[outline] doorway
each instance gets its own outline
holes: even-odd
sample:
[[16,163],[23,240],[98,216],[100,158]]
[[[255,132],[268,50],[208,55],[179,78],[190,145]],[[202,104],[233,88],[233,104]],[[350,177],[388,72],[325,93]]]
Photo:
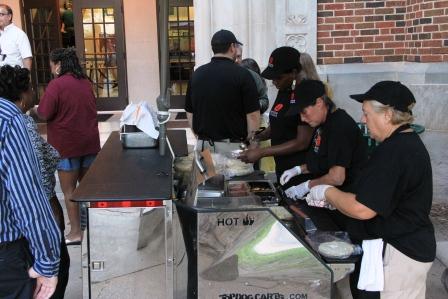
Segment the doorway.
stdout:
[[73,0],[73,8],[75,24],[75,35],[78,55],[85,64],[85,68],[87,75],[93,83],[94,92],[97,98],[97,107],[99,111],[123,110],[126,106],[128,102],[126,75],[126,64],[123,9],[121,0],[106,0],[102,1],[82,0]]
[[69,10],[73,6],[72,14],[74,29],[75,43],[80,61],[84,65],[86,73],[92,82],[97,100],[97,110],[102,111],[123,110],[128,103],[124,38],[124,20],[121,0],[107,0],[103,1],[87,0],[22,0],[24,16],[24,30],[29,38],[33,53],[33,64],[31,72],[32,82],[35,92],[35,100],[37,104],[52,76],[49,67],[49,53],[56,48],[74,45],[70,26],[61,27],[64,12],[59,9],[65,4]]
[[24,30],[27,34],[30,42],[33,54],[33,61],[31,73],[32,84],[35,91],[35,103],[38,103],[39,100],[52,77],[49,65],[49,55],[50,51],[61,46],[60,26],[59,15],[59,5],[58,0],[23,0],[24,24]]
[[178,108],[183,109],[185,105],[185,96],[188,82],[190,79],[194,68],[195,62],[194,31],[194,9],[192,0],[170,0],[169,5],[168,34],[170,86],[172,91],[171,102],[172,109]]

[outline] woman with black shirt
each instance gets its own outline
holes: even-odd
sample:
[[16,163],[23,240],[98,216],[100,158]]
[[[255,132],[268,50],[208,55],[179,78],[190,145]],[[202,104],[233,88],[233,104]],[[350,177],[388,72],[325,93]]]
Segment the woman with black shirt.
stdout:
[[[296,166],[284,172],[279,182],[286,185],[293,178],[313,174],[314,178],[302,182],[301,184],[289,187],[285,192],[288,197],[298,200],[308,193],[312,186],[323,184],[338,186],[344,190],[348,190],[367,161],[367,146],[356,123],[344,110],[336,108],[333,102],[326,95],[324,82],[316,80],[304,80],[296,87],[295,94],[298,103],[289,109],[288,115],[296,115],[300,114],[301,120],[308,124],[315,129],[310,148],[304,161]],[[319,229],[328,230],[339,230],[345,228],[345,217],[338,212],[331,212],[325,209],[315,209],[311,208],[306,211]]]
[[[269,127],[261,133],[257,134],[254,138],[259,141],[271,139],[271,146],[264,148],[255,148],[244,151],[240,156],[241,161],[253,163],[264,157],[273,156],[276,164],[276,173],[278,178],[287,169],[304,161],[311,139],[313,130],[310,126],[300,121],[299,116],[287,116],[286,113],[295,102],[294,91],[298,76],[301,70],[300,59],[300,53],[295,49],[291,47],[281,47],[274,50],[270,56],[268,66],[260,75],[269,80],[273,80],[273,84],[279,89],[277,96],[269,115]],[[290,185],[299,184],[310,177],[300,177],[290,182]]]
[[[361,290],[352,290],[354,297],[359,298],[390,298],[425,298],[426,277],[434,259],[436,246],[433,226],[429,217],[432,201],[432,172],[429,154],[419,137],[409,126],[413,119],[411,110],[416,101],[410,90],[399,82],[383,81],[376,84],[364,94],[352,95],[353,99],[363,103],[363,114],[362,121],[367,125],[371,137],[381,143],[372,154],[365,169],[361,172],[351,193],[326,185],[316,186],[310,190],[309,200],[327,202],[344,214],[352,218],[356,225],[354,233],[348,226],[349,233],[358,239],[383,241],[383,263],[384,285],[375,292],[366,292],[358,285]],[[361,277],[364,272],[361,267]]]

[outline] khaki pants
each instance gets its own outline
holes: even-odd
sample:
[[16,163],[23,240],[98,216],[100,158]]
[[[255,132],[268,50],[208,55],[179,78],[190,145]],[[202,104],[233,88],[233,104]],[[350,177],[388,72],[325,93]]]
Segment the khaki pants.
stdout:
[[396,249],[392,245],[387,244],[383,261],[384,275],[384,290],[381,294],[381,299],[416,299],[425,298],[427,274],[433,262],[425,263],[419,262],[408,257]]

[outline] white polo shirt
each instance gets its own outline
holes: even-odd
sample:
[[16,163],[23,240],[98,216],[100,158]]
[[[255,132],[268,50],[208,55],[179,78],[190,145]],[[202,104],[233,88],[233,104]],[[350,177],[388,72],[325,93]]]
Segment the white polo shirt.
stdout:
[[27,58],[32,57],[31,47],[27,35],[19,28],[12,23],[5,27],[3,31],[0,30],[0,67],[7,64],[13,66],[19,65],[19,66],[23,67],[23,59]]

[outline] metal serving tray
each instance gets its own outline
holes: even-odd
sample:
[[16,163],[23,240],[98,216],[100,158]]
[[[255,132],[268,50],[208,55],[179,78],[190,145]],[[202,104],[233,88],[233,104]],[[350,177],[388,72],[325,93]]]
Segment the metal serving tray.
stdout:
[[152,138],[145,133],[139,130],[134,126],[130,126],[126,125],[122,127],[120,134],[120,140],[124,148],[154,148],[158,146],[158,139]]

